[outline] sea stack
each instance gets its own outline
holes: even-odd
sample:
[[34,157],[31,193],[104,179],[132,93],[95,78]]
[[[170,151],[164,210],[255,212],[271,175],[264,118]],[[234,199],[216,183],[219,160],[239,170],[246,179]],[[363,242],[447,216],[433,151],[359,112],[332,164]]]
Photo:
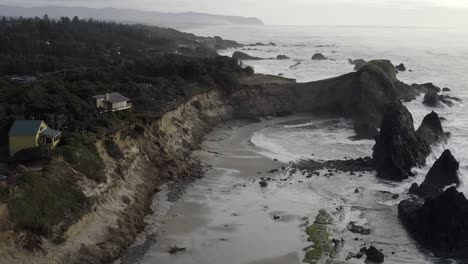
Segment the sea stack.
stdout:
[[444,188],[451,185],[460,186],[460,180],[458,174],[459,167],[459,163],[452,154],[450,150],[445,150],[430,170],[421,186],[417,186],[417,184],[413,184],[410,190],[411,193],[418,195],[424,198],[435,197],[443,192]]
[[417,133],[426,143],[430,145],[442,142],[446,142],[449,135],[449,133],[445,133],[442,126],[440,118],[436,112],[432,111],[432,112],[424,117],[423,121],[417,131]]
[[374,164],[378,173],[378,177],[391,180],[400,181],[404,180],[413,175],[411,169],[416,166],[421,166],[425,164],[425,160],[431,151],[429,146],[416,132],[414,128],[412,115],[405,106],[398,102],[389,106],[383,118],[379,135],[376,138],[376,143],[373,149]]
[[417,197],[402,201],[398,206],[399,217],[406,228],[413,236],[416,240],[426,248],[433,251],[437,257],[461,259],[468,259],[468,202],[463,193],[458,192],[455,187],[451,187],[442,194],[434,198],[430,198],[425,201],[421,198]]

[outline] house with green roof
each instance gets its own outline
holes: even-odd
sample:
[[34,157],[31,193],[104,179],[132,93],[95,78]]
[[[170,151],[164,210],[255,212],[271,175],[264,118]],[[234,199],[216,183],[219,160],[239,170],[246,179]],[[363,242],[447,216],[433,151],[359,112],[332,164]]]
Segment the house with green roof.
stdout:
[[16,120],[10,129],[9,134],[9,152],[11,157],[21,150],[33,148],[45,145],[48,146],[52,149],[56,147],[60,140],[61,136],[61,132],[50,128],[48,126],[44,121],[40,120]]

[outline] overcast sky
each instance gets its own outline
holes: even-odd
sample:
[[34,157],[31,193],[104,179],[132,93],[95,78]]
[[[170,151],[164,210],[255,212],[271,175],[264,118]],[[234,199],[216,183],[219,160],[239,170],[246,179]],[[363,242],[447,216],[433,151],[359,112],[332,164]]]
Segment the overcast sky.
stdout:
[[180,12],[190,11],[229,15],[253,16],[262,19],[266,24],[281,25],[350,25],[373,26],[464,26],[468,27],[468,0],[340,0],[0,0],[0,4],[6,4],[24,6],[52,5],[73,6],[129,8],[149,11]]

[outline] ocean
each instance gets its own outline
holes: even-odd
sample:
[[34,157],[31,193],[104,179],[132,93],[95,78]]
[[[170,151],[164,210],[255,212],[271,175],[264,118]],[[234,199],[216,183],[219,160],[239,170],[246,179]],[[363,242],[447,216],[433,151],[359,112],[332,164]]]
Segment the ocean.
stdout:
[[[427,166],[414,169],[417,176],[401,183],[380,180],[372,173],[360,173],[356,177],[342,172],[328,178],[324,176],[307,178],[299,173],[290,176],[286,170],[273,175],[268,170],[303,158],[324,160],[371,156],[374,140],[351,140],[354,133],[351,121],[343,119],[322,119],[306,114],[267,120],[253,124],[223,124],[206,137],[201,149],[201,160],[213,166],[204,178],[189,188],[181,201],[169,205],[164,196],[164,190],[153,199],[153,214],[146,217],[147,228],[134,245],[135,249],[146,248],[138,263],[185,264],[302,264],[304,248],[310,245],[304,232],[307,221],[312,222],[320,209],[324,209],[332,213],[333,223],[330,227],[331,236],[346,241],[333,263],[364,263],[364,259],[348,258],[350,252],[357,253],[362,246],[376,245],[385,254],[385,263],[451,263],[451,260],[438,259],[417,245],[398,220],[397,204],[408,197],[408,190],[413,182],[422,182],[428,170],[444,149],[449,148],[460,163],[461,190],[468,195],[468,108],[468,32],[444,28],[340,27],[240,26],[221,26],[189,29],[191,33],[202,36],[219,36],[242,43],[274,42],[277,46],[258,46],[242,51],[254,56],[273,59],[242,62],[254,68],[257,73],[279,75],[305,82],[333,77],[353,71],[354,66],[348,63],[348,59],[389,59],[395,64],[404,63],[409,71],[399,73],[398,78],[407,83],[421,83],[432,82],[437,86],[451,88],[450,95],[461,98],[462,102],[454,106],[434,109],[424,106],[421,97],[406,104],[414,118],[415,128],[419,126],[424,116],[432,111],[447,119],[443,124],[445,131],[452,134],[447,144],[432,146],[433,153],[427,160]],[[372,234],[362,235],[350,232],[347,225],[352,222],[370,228]],[[258,180],[261,176],[274,178],[265,189],[259,186]],[[320,52],[332,60],[311,61],[312,54]],[[183,247],[186,251],[172,255],[167,252],[173,246]],[[221,51],[221,55],[230,56],[236,49]],[[292,58],[288,60],[275,60],[279,54]],[[147,243],[149,237],[155,237],[155,242]]]

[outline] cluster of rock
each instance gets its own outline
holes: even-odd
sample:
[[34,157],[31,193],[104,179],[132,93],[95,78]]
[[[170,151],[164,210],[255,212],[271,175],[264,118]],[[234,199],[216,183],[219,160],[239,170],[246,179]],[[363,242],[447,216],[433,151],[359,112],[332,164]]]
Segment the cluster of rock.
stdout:
[[439,108],[445,106],[443,105],[451,107],[454,105],[454,101],[459,102],[461,102],[461,99],[454,97],[446,95],[435,93],[437,92],[430,92],[432,93],[428,93],[424,96],[423,103],[424,104],[431,107]]
[[[399,217],[406,228],[420,244],[434,252],[437,257],[464,259],[468,257],[468,202],[463,193],[458,192],[456,188],[460,185],[459,172],[459,163],[449,150],[445,150],[429,171],[421,185],[413,184],[409,190],[414,196],[401,202],[398,206]],[[406,179],[412,175],[411,168],[424,165],[426,159],[431,152],[430,145],[448,140],[448,133],[444,132],[439,116],[434,111],[427,115],[418,130],[414,130],[412,115],[401,103],[396,103],[389,106],[383,118],[380,132],[376,139],[373,156],[374,165],[379,177],[386,179],[400,181]]]

